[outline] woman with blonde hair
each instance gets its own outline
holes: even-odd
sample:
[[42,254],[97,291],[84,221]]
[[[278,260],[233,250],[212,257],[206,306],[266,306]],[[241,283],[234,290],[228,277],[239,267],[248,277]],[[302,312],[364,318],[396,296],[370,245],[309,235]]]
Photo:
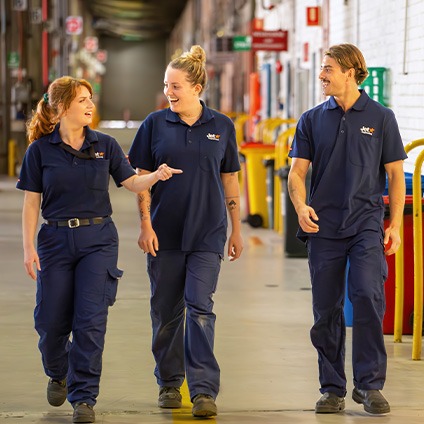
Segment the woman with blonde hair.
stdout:
[[180,387],[186,377],[195,417],[213,416],[217,414],[215,400],[219,392],[220,370],[213,352],[215,315],[213,311],[213,295],[216,289],[227,233],[227,206],[232,224],[232,232],[228,242],[228,255],[232,261],[239,257],[243,248],[240,225],[238,177],[239,165],[234,125],[228,117],[207,107],[200,97],[206,86],[205,54],[201,46],[193,46],[190,51],[171,61],[166,69],[164,81],[164,93],[169,103],[169,109],[155,112],[149,115],[140,127],[129,153],[130,161],[140,175],[151,173],[158,164],[165,160],[172,166],[182,167],[184,171],[177,186],[173,181],[138,194],[141,231],[138,244],[147,255],[148,272],[151,284],[151,312],[153,332],[152,348],[156,363],[155,376],[160,387],[158,405],[164,408],[177,408],[182,406]]
[[[93,410],[98,394],[108,310],[115,300],[118,281],[124,272],[117,268],[118,250],[118,234],[111,217],[112,211],[108,190],[110,174],[117,185],[134,192],[145,190],[159,180],[168,180],[176,171],[164,164],[149,176],[137,176],[116,140],[109,136],[90,129],[94,106],[92,101],[93,89],[87,81],[66,76],[52,82],[47,92],[39,102],[32,119],[28,124],[28,136],[30,144],[24,158],[17,187],[25,192],[22,221],[25,268],[30,277],[37,280],[36,309],[34,313],[35,327],[40,337],[39,346],[46,375],[50,377],[47,389],[47,400],[53,406],[61,406],[67,398],[74,408],[73,422],[94,422],[95,415]],[[34,241],[40,208],[44,221],[38,234],[36,251]]]

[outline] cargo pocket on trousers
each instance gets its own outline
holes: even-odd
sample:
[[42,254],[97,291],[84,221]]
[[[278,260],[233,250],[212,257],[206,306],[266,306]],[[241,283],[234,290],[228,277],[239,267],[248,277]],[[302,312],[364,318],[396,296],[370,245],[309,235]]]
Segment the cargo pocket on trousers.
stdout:
[[107,270],[107,277],[105,295],[105,299],[107,306],[111,306],[115,303],[117,291],[118,281],[123,275],[123,271],[115,267]]

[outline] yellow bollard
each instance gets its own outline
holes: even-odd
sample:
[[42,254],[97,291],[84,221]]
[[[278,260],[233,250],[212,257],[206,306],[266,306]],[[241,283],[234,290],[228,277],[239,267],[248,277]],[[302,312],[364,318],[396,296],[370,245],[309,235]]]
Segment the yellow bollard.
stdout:
[[414,309],[413,332],[413,345],[412,360],[421,360],[422,325],[423,321],[423,250],[422,227],[422,222],[421,171],[424,160],[424,151],[422,151],[417,158],[413,175],[413,223],[414,245]]
[[16,145],[15,140],[11,139],[8,144],[8,176],[10,177],[14,177],[15,175],[16,155]]

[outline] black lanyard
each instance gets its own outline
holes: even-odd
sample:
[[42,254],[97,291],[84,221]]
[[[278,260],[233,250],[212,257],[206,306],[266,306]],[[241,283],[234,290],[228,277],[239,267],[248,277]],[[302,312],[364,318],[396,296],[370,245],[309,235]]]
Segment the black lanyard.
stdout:
[[97,158],[95,156],[94,148],[93,144],[95,143],[90,144],[89,151],[89,153],[86,153],[76,150],[69,145],[65,143],[62,141],[59,145],[60,147],[69,152],[75,156],[81,159],[93,159]]

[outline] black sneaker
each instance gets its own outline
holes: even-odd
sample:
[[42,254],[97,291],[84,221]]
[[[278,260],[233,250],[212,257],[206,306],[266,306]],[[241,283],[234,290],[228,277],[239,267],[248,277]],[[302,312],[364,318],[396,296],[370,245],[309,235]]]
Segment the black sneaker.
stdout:
[[63,380],[58,380],[50,378],[48,383],[47,390],[47,399],[50,405],[57,407],[62,405],[65,401],[67,397],[67,385],[66,378]]
[[315,413],[337,413],[342,412],[345,408],[345,400],[343,397],[339,397],[335,394],[330,392],[325,392],[321,397],[316,403],[315,409]]
[[211,395],[203,394],[198,394],[193,398],[193,402],[192,415],[196,417],[211,417],[217,415],[217,407],[214,400]]
[[173,387],[163,386],[165,387],[160,387],[159,394],[158,402],[158,406],[162,408],[182,408],[182,397],[180,393],[180,387]]
[[77,403],[74,405],[74,409],[72,422],[75,423],[94,423],[95,421],[95,413],[92,406],[87,404],[88,403]]

